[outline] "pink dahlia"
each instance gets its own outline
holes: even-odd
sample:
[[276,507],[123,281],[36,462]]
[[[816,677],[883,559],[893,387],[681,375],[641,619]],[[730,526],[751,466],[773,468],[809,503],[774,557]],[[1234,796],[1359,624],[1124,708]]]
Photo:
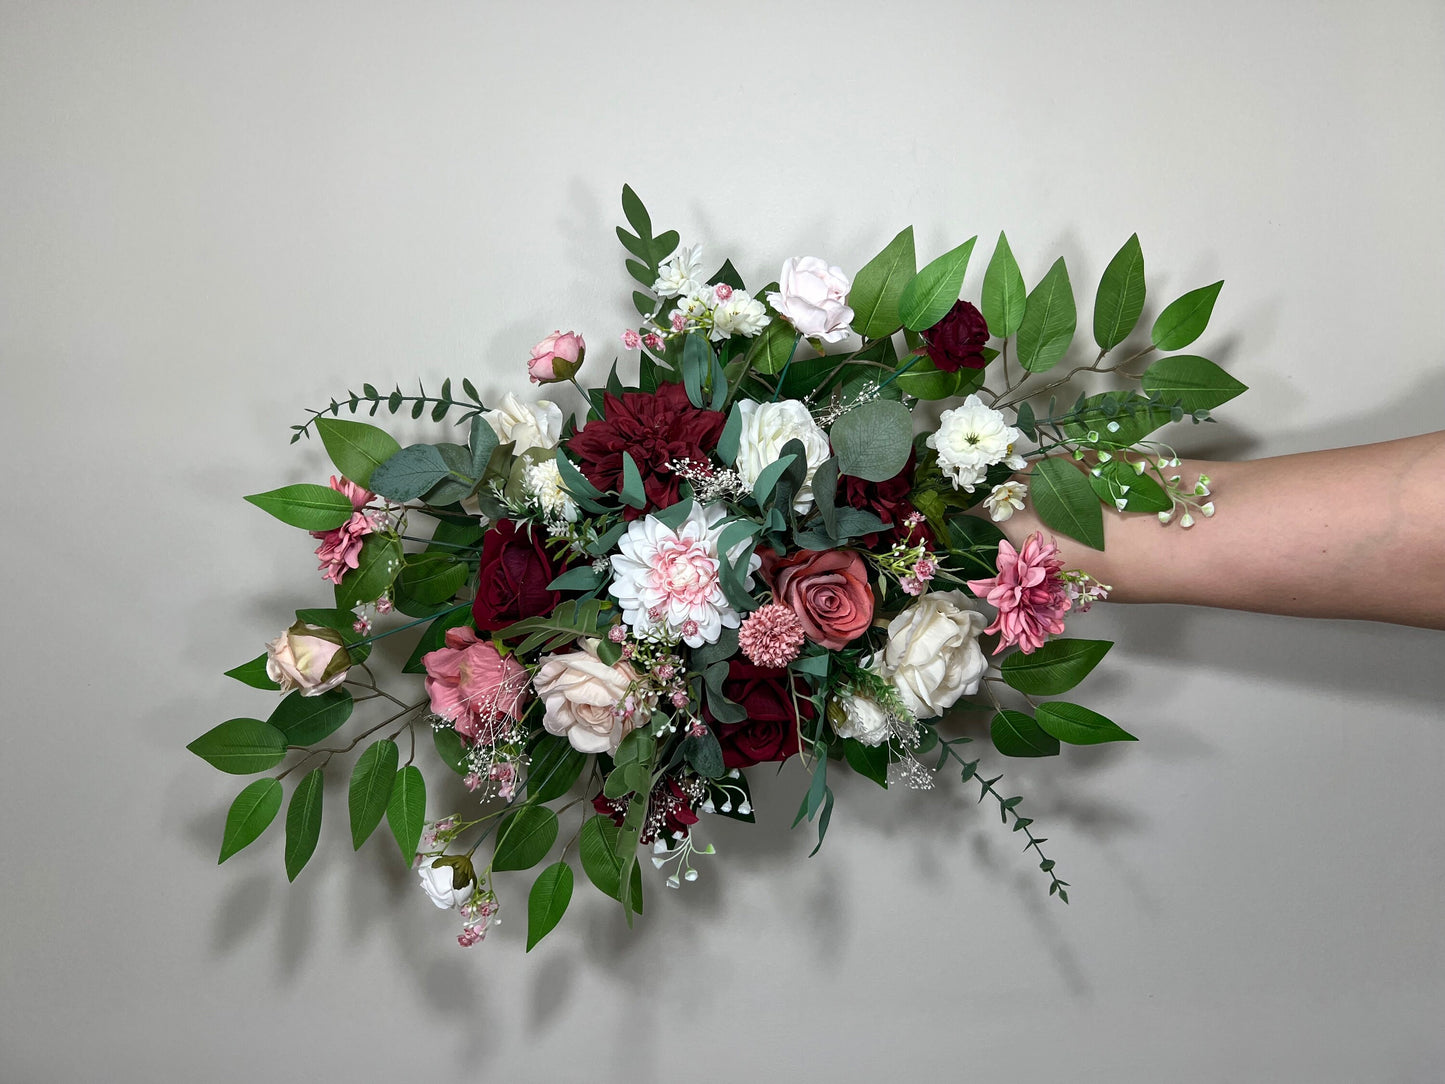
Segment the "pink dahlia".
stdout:
[[1016,551],[1007,540],[1000,541],[996,577],[969,581],[967,585],[974,594],[996,608],[998,613],[992,625],[984,630],[985,634],[999,633],[1000,639],[995,654],[1016,643],[1026,655],[1043,646],[1048,635],[1056,635],[1064,631],[1063,615],[1072,605],[1062,573],[1063,562],[1055,545],[1044,541],[1041,533],[1036,532],[1027,538],[1021,551]]
[[742,623],[739,633],[739,645],[744,655],[755,664],[762,667],[779,668],[785,667],[798,656],[805,639],[804,627],[798,615],[788,606],[778,603],[770,603],[756,610]]
[[339,527],[323,532],[310,532],[322,542],[315,552],[320,559],[319,567],[325,579],[338,585],[348,570],[357,568],[363,539],[375,530],[375,524],[362,509],[375,497],[372,493],[347,479],[334,477],[329,480],[331,488],[347,496],[354,510],[350,519]]
[[422,662],[426,672],[425,686],[433,713],[452,723],[458,734],[469,741],[490,744],[507,726],[507,719],[518,720],[528,697],[529,678],[526,670],[512,657],[502,655],[490,641],[480,640],[474,628],[463,626],[447,630],[444,648],[423,655]]

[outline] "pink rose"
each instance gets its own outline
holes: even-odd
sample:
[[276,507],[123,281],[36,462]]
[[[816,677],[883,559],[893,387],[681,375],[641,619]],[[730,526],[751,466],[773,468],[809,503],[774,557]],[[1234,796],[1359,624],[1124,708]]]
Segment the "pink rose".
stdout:
[[463,626],[446,630],[444,648],[423,655],[422,662],[426,672],[425,685],[433,712],[452,723],[458,734],[469,741],[490,744],[506,726],[505,719],[518,720],[528,696],[528,674],[513,657],[502,655],[490,641],[480,640],[474,628]]
[[582,365],[586,347],[583,337],[571,331],[565,332],[557,331],[535,344],[527,364],[530,378],[533,383],[549,383],[571,379]]
[[339,685],[345,680],[351,661],[340,634],[334,630],[298,621],[275,640],[267,644],[266,674],[280,686],[283,693],[298,688],[304,697],[319,695]]
[[794,257],[785,261],[779,277],[780,291],[767,294],[767,301],[781,315],[790,321],[798,332],[809,338],[831,343],[840,341],[848,336],[855,311],[847,305],[847,296],[851,289],[851,280],[842,270],[817,257]]
[[874,599],[869,583],[866,563],[859,552],[847,549],[821,551],[803,550],[785,557],[766,549],[760,551],[762,577],[770,585],[776,601],[792,609],[799,619],[808,638],[830,650],[839,650],[863,634],[871,623],[874,611]]

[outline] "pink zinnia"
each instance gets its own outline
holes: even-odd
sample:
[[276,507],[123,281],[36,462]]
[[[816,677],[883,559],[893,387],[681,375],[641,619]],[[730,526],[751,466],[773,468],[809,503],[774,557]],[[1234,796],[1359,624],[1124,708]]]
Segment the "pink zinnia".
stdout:
[[742,624],[739,631],[739,645],[744,655],[758,667],[783,668],[797,657],[805,640],[803,624],[795,612],[788,606],[778,603],[770,603],[752,613]]
[[490,744],[506,726],[506,719],[518,720],[528,697],[529,678],[525,669],[511,656],[502,656],[491,642],[479,639],[474,628],[463,626],[447,630],[444,648],[423,655],[422,662],[426,671],[425,686],[433,713],[452,723],[458,734],[469,741]]
[[974,594],[996,608],[998,613],[994,623],[984,630],[985,634],[999,633],[1000,639],[995,654],[1016,643],[1026,655],[1043,646],[1047,636],[1064,632],[1063,615],[1072,607],[1062,575],[1063,562],[1054,544],[1044,542],[1042,534],[1037,532],[1026,538],[1022,551],[1016,551],[1007,540],[1000,540],[997,564],[998,574],[991,578],[968,581],[967,585]]
[[374,522],[361,510],[375,497],[371,492],[345,478],[331,477],[330,487],[347,496],[355,510],[349,520],[338,528],[323,532],[310,532],[322,542],[315,552],[320,559],[319,567],[325,579],[334,584],[339,584],[347,571],[357,568],[363,539],[375,530]]

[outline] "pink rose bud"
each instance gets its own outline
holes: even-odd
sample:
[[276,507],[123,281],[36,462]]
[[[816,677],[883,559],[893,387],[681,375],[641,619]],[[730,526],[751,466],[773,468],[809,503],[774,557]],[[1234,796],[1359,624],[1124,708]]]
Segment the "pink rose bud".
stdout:
[[266,674],[280,686],[283,693],[298,688],[304,697],[319,695],[339,685],[345,680],[351,661],[340,634],[333,630],[298,621],[275,640],[267,644]]
[[637,331],[629,328],[623,331],[621,337],[624,348],[630,350],[635,350],[639,348],[642,341],[641,337]]
[[571,379],[582,365],[585,355],[585,342],[582,336],[571,331],[565,332],[557,331],[535,344],[527,364],[530,378],[533,383],[550,383]]

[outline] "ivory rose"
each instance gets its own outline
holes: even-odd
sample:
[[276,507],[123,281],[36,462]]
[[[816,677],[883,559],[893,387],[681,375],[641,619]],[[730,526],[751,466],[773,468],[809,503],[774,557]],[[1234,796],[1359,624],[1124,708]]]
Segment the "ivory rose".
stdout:
[[533,347],[527,364],[530,378],[533,383],[549,383],[571,379],[582,365],[585,355],[585,342],[582,336],[570,331],[564,333],[559,330],[543,339]]
[[883,669],[904,702],[919,719],[941,715],[962,696],[977,693],[988,664],[977,640],[988,622],[983,614],[972,608],[968,597],[959,591],[927,593],[890,621],[887,630],[888,641],[883,653]]
[[453,887],[454,873],[452,866],[435,866],[432,859],[425,859],[426,864],[417,869],[421,886],[428,897],[439,909],[455,909],[466,903],[473,893],[473,887],[470,881],[460,889]]
[[772,550],[761,550],[761,574],[772,590],[777,601],[790,608],[798,617],[808,638],[830,650],[839,650],[863,634],[873,618],[874,598],[868,581],[867,564],[857,550],[837,549],[824,551],[802,550],[783,558]]
[[351,661],[340,632],[298,621],[275,640],[267,644],[266,674],[286,692],[299,688],[303,696],[316,696],[335,688],[345,680]]
[[855,692],[834,697],[828,704],[827,717],[838,737],[854,739],[865,745],[876,747],[887,740],[891,732],[891,721],[889,715],[878,702],[871,697]]
[[543,399],[529,404],[521,401],[514,393],[508,392],[503,398],[500,406],[481,414],[501,443],[514,442],[514,455],[519,456],[532,449],[552,450],[556,447],[560,439],[563,423],[563,413],[555,403]]
[[544,706],[543,726],[549,733],[567,738],[574,748],[583,753],[615,753],[622,740],[633,727],[634,705],[628,705],[629,690],[638,679],[636,671],[625,660],[611,666],[600,660],[597,653],[598,639],[585,640],[582,650],[544,656],[532,683]]
[[817,257],[792,257],[785,261],[779,276],[779,291],[767,294],[767,300],[777,312],[789,320],[798,332],[808,338],[834,343],[847,337],[855,312],[845,303],[852,284],[848,276],[840,269]]
[[782,446],[796,438],[802,443],[807,463],[804,482],[794,499],[794,510],[800,513],[808,511],[814,502],[811,484],[816,469],[832,455],[828,436],[814,420],[807,406],[800,401],[758,402],[741,398],[736,405],[742,420],[736,464],[739,475],[750,486],[754,485],[763,469],[780,458]]

